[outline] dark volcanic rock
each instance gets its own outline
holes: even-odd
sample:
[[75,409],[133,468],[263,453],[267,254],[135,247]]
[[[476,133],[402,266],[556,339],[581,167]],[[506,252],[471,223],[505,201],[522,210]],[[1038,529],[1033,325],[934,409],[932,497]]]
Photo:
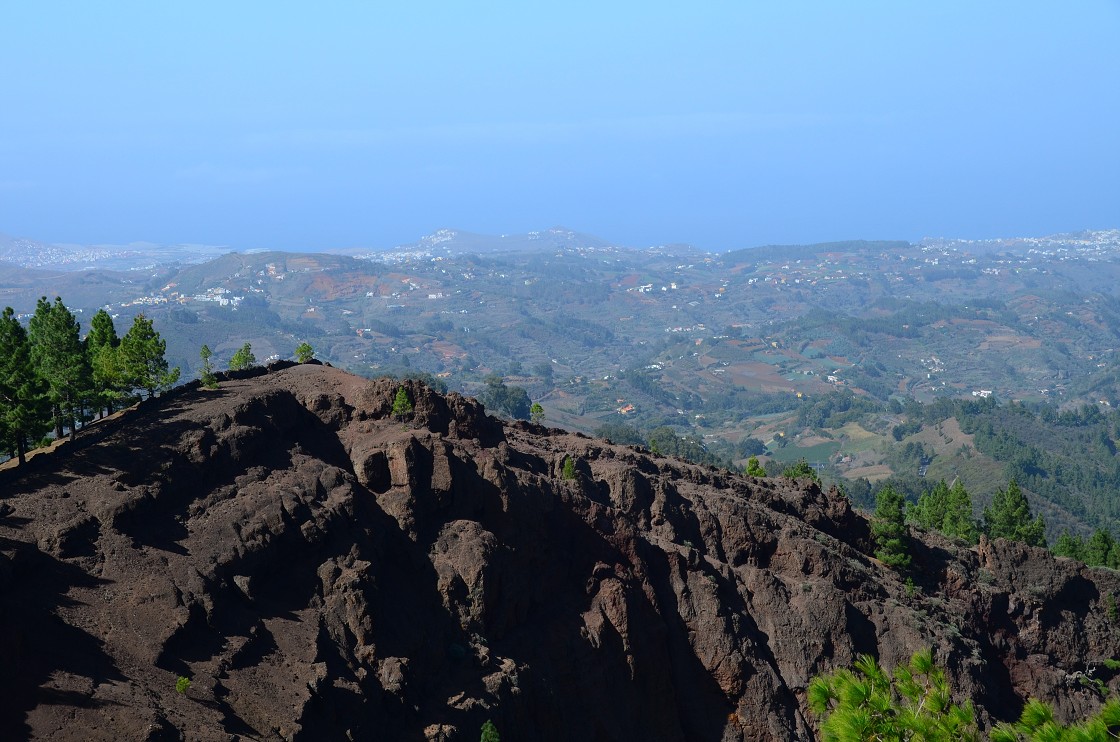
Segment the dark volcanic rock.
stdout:
[[[969,549],[932,535],[915,542],[915,589],[870,557],[868,524],[840,497],[809,484],[746,478],[536,426],[502,424],[485,416],[476,402],[406,382],[416,411],[406,423],[390,417],[397,382],[362,380],[326,366],[306,365],[224,382],[218,391],[188,388],[91,428],[79,441],[0,474],[0,653],[0,737],[90,740],[376,739],[476,740],[483,721],[493,718],[504,738],[527,740],[731,740],[811,738],[815,726],[804,705],[809,678],[869,652],[891,667],[930,645],[961,697],[975,700],[983,723],[1014,717],[1031,694],[1052,701],[1063,718],[1083,716],[1101,705],[1091,677],[1117,686],[1104,660],[1118,656],[1116,575],[1003,540]],[[576,459],[577,479],[561,479],[563,460]],[[193,680],[185,695],[174,689],[180,674]]]

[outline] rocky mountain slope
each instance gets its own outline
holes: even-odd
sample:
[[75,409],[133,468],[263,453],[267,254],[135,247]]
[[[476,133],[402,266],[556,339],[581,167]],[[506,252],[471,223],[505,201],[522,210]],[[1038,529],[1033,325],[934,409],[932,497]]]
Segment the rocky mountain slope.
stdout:
[[[189,386],[87,430],[84,438],[0,475],[0,737],[70,740],[475,739],[484,720],[493,719],[506,740],[732,740],[813,738],[804,692],[810,678],[870,651],[891,667],[928,645],[962,697],[975,701],[982,722],[1013,717],[1029,694],[1051,700],[1066,719],[1087,714],[1101,704],[1096,680],[1117,686],[1105,661],[1120,656],[1115,575],[1003,540],[969,549],[929,535],[916,542],[913,587],[872,559],[867,522],[841,497],[804,483],[745,478],[556,430],[494,421],[472,400],[407,383],[416,411],[405,423],[389,415],[398,383],[363,380],[327,366],[303,365],[225,381],[216,392]],[[567,456],[575,461],[575,479],[561,476]],[[175,691],[180,675],[192,679],[186,694]]]

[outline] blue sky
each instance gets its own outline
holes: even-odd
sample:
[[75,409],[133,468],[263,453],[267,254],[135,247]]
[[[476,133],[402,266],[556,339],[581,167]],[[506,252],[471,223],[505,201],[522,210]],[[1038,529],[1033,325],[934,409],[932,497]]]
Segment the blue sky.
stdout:
[[203,2],[39,2],[0,7],[0,232],[52,242],[119,243],[141,240],[294,249],[394,246],[445,226],[493,234],[562,225],[634,246],[686,241],[710,250],[837,239],[1014,236],[1120,225],[1120,2],[853,2],[557,3]]

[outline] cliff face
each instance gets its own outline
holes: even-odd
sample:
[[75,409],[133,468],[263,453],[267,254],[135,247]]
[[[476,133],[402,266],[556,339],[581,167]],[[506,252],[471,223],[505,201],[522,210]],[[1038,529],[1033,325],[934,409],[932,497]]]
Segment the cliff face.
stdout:
[[[510,740],[731,740],[812,738],[814,724],[803,703],[808,679],[870,651],[891,667],[929,645],[961,697],[974,699],[983,720],[1014,717],[1028,694],[1054,701],[1062,717],[1086,715],[1101,703],[1086,674],[1117,686],[1103,660],[1118,657],[1117,576],[1002,540],[969,550],[933,536],[915,542],[916,584],[911,589],[871,558],[867,524],[842,498],[805,483],[743,478],[559,431],[489,419],[474,401],[408,383],[416,414],[406,423],[390,418],[396,382],[363,380],[328,367],[305,365],[223,384],[219,391],[185,390],[89,430],[86,441],[0,475],[0,736],[6,739],[395,739],[474,740],[487,718]],[[566,456],[577,463],[575,480],[560,476]],[[185,695],[175,692],[181,674],[193,680]]]

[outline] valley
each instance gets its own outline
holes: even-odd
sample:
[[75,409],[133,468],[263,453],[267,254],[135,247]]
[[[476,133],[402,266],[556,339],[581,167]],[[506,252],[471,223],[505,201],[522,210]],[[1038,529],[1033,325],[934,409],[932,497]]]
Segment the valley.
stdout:
[[[1011,451],[977,445],[954,412],[932,415],[924,408],[947,399],[1021,404],[1032,413],[1092,406],[1101,414],[1100,437],[1118,440],[1114,404],[1120,404],[1120,296],[1120,230],[994,241],[846,242],[707,253],[685,246],[626,249],[594,237],[560,229],[491,238],[444,229],[410,246],[347,254],[259,252],[226,254],[204,262],[74,270],[67,264],[8,271],[0,282],[0,301],[28,313],[39,295],[61,294],[82,318],[102,306],[125,321],[140,311],[155,319],[168,344],[168,358],[190,378],[199,372],[198,348],[207,343],[219,368],[247,341],[261,360],[290,357],[299,342],[310,342],[319,358],[363,376],[419,376],[447,389],[480,396],[494,374],[543,406],[549,424],[643,442],[675,436],[681,456],[742,467],[755,440],[763,462],[775,470],[803,458],[828,481],[843,482],[858,503],[870,504],[875,489],[888,480],[915,498],[936,480],[961,478],[982,505],[997,487],[1028,474]],[[1111,515],[1082,501],[1099,496],[1081,487],[1069,497],[1028,488],[1056,537],[1061,529],[1114,528]],[[1112,460],[1089,460],[1085,450],[1065,465],[1091,469],[1111,482]]]

